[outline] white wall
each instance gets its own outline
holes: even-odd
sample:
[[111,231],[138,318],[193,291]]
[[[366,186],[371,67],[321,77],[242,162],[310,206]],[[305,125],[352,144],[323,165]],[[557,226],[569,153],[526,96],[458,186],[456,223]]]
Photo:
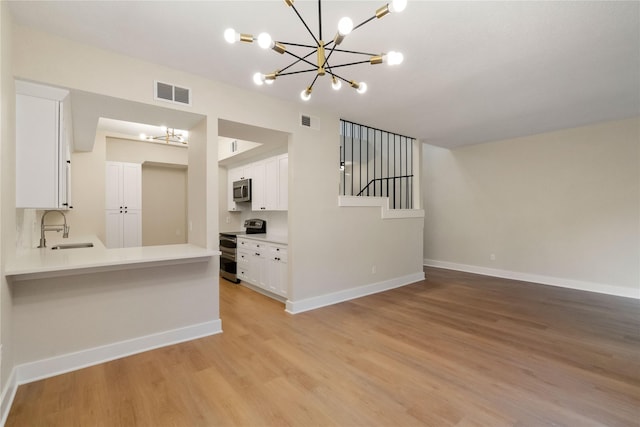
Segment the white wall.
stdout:
[[[15,250],[15,229],[16,225],[15,192],[15,121],[15,90],[12,72],[12,24],[7,2],[0,2],[0,357],[0,388],[1,392],[6,392],[13,365],[13,348],[11,344],[12,302],[9,286],[4,274],[7,259]],[[7,404],[4,399],[0,404]],[[5,408],[0,408],[2,414]]]
[[187,169],[183,168],[149,165],[143,165],[142,170],[142,246],[178,244],[187,243]]
[[640,119],[634,118],[503,141],[475,145],[450,151],[427,145],[423,149],[425,218],[424,255],[426,264],[480,272],[619,295],[640,297]]
[[114,137],[107,135],[106,152],[106,160],[136,163],[142,163],[146,161],[171,164],[184,165],[188,165],[188,148],[185,146],[180,146],[165,144],[161,144],[129,139]]

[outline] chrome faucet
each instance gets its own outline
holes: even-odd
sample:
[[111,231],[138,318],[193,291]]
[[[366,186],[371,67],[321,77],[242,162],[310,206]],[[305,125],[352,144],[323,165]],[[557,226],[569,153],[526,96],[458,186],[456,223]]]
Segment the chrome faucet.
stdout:
[[[65,213],[61,211],[52,210],[48,210],[43,213],[41,220],[41,232],[40,243],[38,248],[45,248],[46,246],[45,231],[56,231],[58,232],[63,231],[63,238],[68,238],[69,232],[69,227],[67,224]],[[45,216],[51,212],[57,212],[61,214],[64,220],[64,224],[58,225],[45,225]]]

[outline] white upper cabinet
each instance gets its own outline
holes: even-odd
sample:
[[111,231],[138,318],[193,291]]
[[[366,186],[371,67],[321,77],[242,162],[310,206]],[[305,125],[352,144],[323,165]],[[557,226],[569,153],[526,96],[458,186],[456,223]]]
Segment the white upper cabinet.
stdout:
[[16,81],[16,207],[21,208],[50,209],[68,209],[71,203],[70,196],[70,166],[71,120],[68,91],[31,83]]
[[233,182],[243,179],[251,178],[251,201],[250,205],[252,211],[284,211],[288,210],[288,154],[282,154],[239,167],[229,169],[227,174],[228,178],[228,211],[237,211],[245,209],[248,204],[244,203],[235,203],[233,200]]
[[263,210],[274,211],[284,211],[288,210],[288,154],[278,155],[253,164],[252,172],[253,176],[252,183],[252,210],[257,211]]
[[265,193],[267,188],[266,175],[266,161],[260,161],[252,164],[252,180],[251,199],[252,211],[267,210],[266,199],[266,195]]

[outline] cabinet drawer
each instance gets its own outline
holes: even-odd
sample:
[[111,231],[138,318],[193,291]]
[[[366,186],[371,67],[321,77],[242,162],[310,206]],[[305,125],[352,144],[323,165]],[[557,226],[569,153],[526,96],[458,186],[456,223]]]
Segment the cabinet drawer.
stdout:
[[249,268],[249,262],[252,254],[253,253],[245,249],[241,249],[243,250],[238,249],[237,251],[237,255],[236,260],[238,267],[242,266],[247,269]]
[[261,254],[267,251],[266,250],[268,245],[262,242],[257,241],[249,239],[237,239],[237,245],[238,251],[245,250],[255,254],[257,252]]
[[268,249],[268,255],[270,259],[286,262],[288,261],[288,251],[286,246],[272,245],[270,245]]

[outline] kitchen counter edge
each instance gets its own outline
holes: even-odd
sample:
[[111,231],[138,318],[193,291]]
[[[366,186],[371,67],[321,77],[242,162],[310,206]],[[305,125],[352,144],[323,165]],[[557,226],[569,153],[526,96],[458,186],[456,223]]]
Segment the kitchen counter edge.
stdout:
[[212,256],[220,255],[219,251],[208,249],[191,244],[181,244],[110,249],[105,248],[101,241],[95,237],[88,239],[95,247],[86,248],[55,250],[48,248],[23,250],[6,264],[5,274],[10,280],[16,281],[83,274],[122,270],[198,262],[207,262]]
[[285,235],[280,235],[270,234],[245,234],[237,236],[238,238],[242,238],[259,241],[272,243],[276,244],[287,245],[288,243],[288,237]]

